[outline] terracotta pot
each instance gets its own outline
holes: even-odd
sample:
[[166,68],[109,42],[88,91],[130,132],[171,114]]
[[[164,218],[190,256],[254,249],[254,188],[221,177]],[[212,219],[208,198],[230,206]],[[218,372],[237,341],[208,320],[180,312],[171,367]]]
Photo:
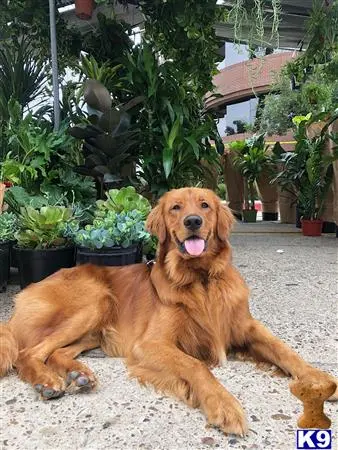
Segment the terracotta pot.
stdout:
[[302,225],[302,231],[304,236],[321,236],[322,230],[323,221],[318,219],[316,220],[306,220],[302,219],[301,221]]
[[92,16],[95,4],[94,5],[94,0],[75,0],[75,10],[76,16],[82,20],[89,20]]

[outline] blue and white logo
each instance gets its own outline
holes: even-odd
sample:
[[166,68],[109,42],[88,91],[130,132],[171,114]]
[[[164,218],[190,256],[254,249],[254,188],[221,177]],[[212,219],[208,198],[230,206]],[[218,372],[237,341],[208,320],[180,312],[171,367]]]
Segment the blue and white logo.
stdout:
[[332,449],[332,437],[330,429],[298,429],[297,432],[297,442],[296,440],[297,449],[316,449],[314,450],[323,449]]

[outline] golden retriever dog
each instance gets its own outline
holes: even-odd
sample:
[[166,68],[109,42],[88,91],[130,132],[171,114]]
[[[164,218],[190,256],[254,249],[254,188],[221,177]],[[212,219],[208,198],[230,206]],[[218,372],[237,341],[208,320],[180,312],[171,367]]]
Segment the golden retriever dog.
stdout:
[[248,429],[245,414],[239,402],[213,375],[209,368],[222,363],[230,350],[243,350],[256,360],[272,363],[299,383],[321,385],[337,398],[336,383],[333,377],[311,366],[251,316],[248,303],[249,290],[231,261],[231,251],[228,238],[234,220],[231,212],[212,191],[196,188],[184,188],[167,192],[147,218],[147,229],[159,239],[156,263],[152,266],[141,264],[119,267],[101,267],[86,265],[62,270],[40,282],[29,286],[17,295],[14,314],[8,323],[1,325],[0,371],[3,375],[14,366],[22,380],[31,384],[43,399],[52,399],[69,392],[94,389],[96,384],[95,376],[87,366],[75,358],[83,351],[99,347],[109,356],[125,358],[130,374],[142,383],[176,397],[193,407],[199,407],[206,415],[208,423],[228,433],[244,435]]

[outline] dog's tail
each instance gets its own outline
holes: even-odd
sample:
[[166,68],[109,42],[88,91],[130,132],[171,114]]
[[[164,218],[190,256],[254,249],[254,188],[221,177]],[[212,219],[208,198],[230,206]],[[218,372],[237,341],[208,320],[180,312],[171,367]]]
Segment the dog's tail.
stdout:
[[0,323],[0,377],[5,376],[8,371],[12,368],[18,357],[19,350],[18,348],[18,344],[13,334],[9,323]]

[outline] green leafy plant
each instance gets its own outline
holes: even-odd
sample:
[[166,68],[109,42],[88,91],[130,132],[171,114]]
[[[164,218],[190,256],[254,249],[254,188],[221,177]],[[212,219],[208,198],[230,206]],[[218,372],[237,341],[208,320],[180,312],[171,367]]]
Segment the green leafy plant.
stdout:
[[9,146],[9,150],[4,161],[3,161],[1,170],[3,179],[32,190],[43,178],[47,177],[47,170],[54,152],[61,146],[67,146],[71,138],[64,133],[62,129],[58,132],[51,131],[43,123],[36,120],[31,113],[22,118],[21,106],[17,101],[11,100],[8,106],[10,113],[10,120],[7,132]]
[[[37,57],[44,62],[50,62],[50,35],[49,4],[44,0],[13,0],[1,3],[0,27],[1,31],[1,38],[10,41],[26,35],[29,39]],[[57,7],[55,8],[56,30],[56,34],[58,53],[58,64],[61,71],[66,67],[71,67],[78,59],[82,46],[82,40],[81,33],[65,19],[65,15],[60,13]]]
[[268,166],[270,159],[267,152],[268,148],[264,142],[265,134],[259,134],[261,135],[256,135],[243,141],[237,141],[230,143],[229,147],[232,152],[234,152],[234,159],[233,159],[235,167],[239,170],[245,180],[244,187],[244,194],[245,208],[246,210],[255,209],[255,197],[256,193],[255,188],[255,184],[257,180],[263,172]]
[[310,17],[306,24],[307,40],[308,44],[306,50],[297,57],[293,61],[289,62],[286,68],[289,75],[293,77],[296,84],[305,82],[311,75],[316,67],[322,66],[324,74],[333,70],[333,78],[337,79],[335,68],[336,64],[334,61],[337,54],[338,7],[338,2],[335,0],[331,2],[327,1],[323,2],[320,0],[313,0]]
[[130,150],[136,144],[138,131],[131,123],[131,119],[127,111],[130,107],[132,107],[143,99],[136,99],[119,108],[112,108],[112,101],[111,96],[106,88],[99,82],[95,80],[87,80],[84,93],[85,100],[91,109],[91,116],[89,116],[89,124],[82,126],[78,126],[71,128],[70,133],[72,136],[84,141],[83,148],[84,164],[78,165],[74,170],[80,174],[93,177],[98,183],[100,187],[99,197],[103,196],[103,187],[112,185],[118,186],[124,182],[122,171],[123,167],[133,159]]
[[192,185],[205,182],[206,174],[210,173],[209,166],[202,161],[210,162],[210,166],[216,166],[218,159],[217,151],[222,152],[224,148],[212,115],[204,110],[203,98],[189,76],[178,69],[176,64],[172,61],[167,61],[161,64],[149,45],[145,44],[135,48],[126,61],[128,86],[134,95],[144,97],[139,113],[134,116],[140,132],[138,138],[138,147],[140,163],[140,169],[137,173],[137,178],[154,197],[158,197],[168,190],[179,186]]
[[[338,117],[337,113],[330,115],[326,112],[318,115],[296,116],[293,120],[296,127],[295,140],[296,138],[296,144],[294,152],[285,152],[282,148],[278,147],[277,152],[278,157],[277,161],[282,165],[282,169],[275,179],[280,185],[282,189],[291,191],[296,196],[301,215],[304,219],[311,220],[320,219],[323,211],[325,197],[332,182],[333,173],[332,162],[338,159],[338,155],[337,146],[334,146],[332,154],[326,154],[325,149],[326,143],[330,138],[336,145],[338,141],[337,133],[329,133],[328,130],[330,126]],[[310,127],[318,123],[322,121],[321,131],[313,134]]]
[[120,190],[115,189],[109,190],[106,194],[107,200],[100,200],[96,201],[97,209],[94,214],[99,217],[104,217],[108,211],[112,211],[118,213],[124,212],[127,213],[137,210],[140,214],[142,216],[142,220],[145,220],[151,209],[150,202],[144,197],[136,192],[135,187],[129,186],[120,189]]
[[36,209],[30,206],[21,208],[19,218],[19,230],[15,236],[18,242],[19,247],[26,248],[40,249],[51,248],[67,245],[69,243],[64,236],[64,229],[67,222],[71,220],[73,214],[72,209],[59,206],[46,206]]
[[94,201],[96,196],[94,184],[92,180],[81,175],[73,172],[73,165],[82,161],[75,141],[67,132],[68,126],[66,122],[62,123],[60,129],[56,132],[52,130],[50,124],[42,120],[38,120],[30,113],[21,119],[21,108],[18,102],[11,100],[9,104],[10,116],[7,132],[9,151],[1,166],[1,173],[0,178],[27,189],[30,194],[37,195],[44,193],[60,197],[65,195],[69,201]]
[[98,22],[97,27],[86,32],[82,38],[82,49],[87,53],[94,56],[98,63],[105,63],[109,61],[114,65],[120,63],[122,56],[129,52],[133,45],[133,42],[130,37],[132,33],[132,29],[130,25],[123,21],[119,20],[113,16],[108,17],[101,13],[97,13],[97,18]]
[[0,160],[4,159],[7,153],[8,149],[6,132],[7,124],[10,118],[10,110],[9,106],[11,101],[17,101],[21,107],[21,118],[23,113],[34,99],[37,106],[46,99],[46,88],[50,73],[43,60],[38,58],[29,36],[21,39],[5,40],[1,41],[0,48]]
[[10,212],[5,212],[1,214],[0,215],[0,242],[6,241],[10,241],[15,239],[15,234],[18,229],[19,225],[17,216],[14,213]]
[[104,217],[99,217],[95,218],[92,225],[88,225],[83,229],[79,229],[74,235],[74,240],[77,245],[81,247],[85,247],[95,249],[109,248],[117,246],[125,248],[129,247],[134,244],[138,244],[143,241],[149,239],[149,235],[146,231],[142,214],[136,210],[128,212],[115,213],[114,211],[108,211]]
[[221,59],[219,48],[221,44],[216,35],[215,24],[220,14],[220,9],[216,4],[216,0],[187,0],[183,2],[179,0],[169,0],[165,2],[159,1],[140,1],[141,9],[145,17],[145,40],[152,45],[155,51],[160,53],[167,60],[172,60],[177,69],[190,80],[192,89],[201,97],[208,91],[213,91],[212,77],[216,70],[216,65]]
[[222,200],[226,200],[227,196],[227,191],[226,184],[222,183],[218,183],[217,186],[216,192],[217,194]]
[[23,187],[19,186],[13,186],[6,190],[5,195],[5,201],[8,205],[11,212],[13,212],[17,215],[20,214],[21,207],[30,206],[33,208],[40,208],[48,205],[48,198],[42,195],[30,195]]
[[290,129],[295,128],[291,118],[300,115],[304,115],[309,112],[316,115],[324,111],[334,110],[337,104],[338,83],[336,79],[330,81],[326,75],[324,67],[316,67],[311,75],[306,81],[300,84],[297,90],[292,89],[290,82],[290,77],[285,70],[279,75],[270,92],[265,98],[261,116],[258,121],[261,132],[265,132],[268,134],[284,134]]

